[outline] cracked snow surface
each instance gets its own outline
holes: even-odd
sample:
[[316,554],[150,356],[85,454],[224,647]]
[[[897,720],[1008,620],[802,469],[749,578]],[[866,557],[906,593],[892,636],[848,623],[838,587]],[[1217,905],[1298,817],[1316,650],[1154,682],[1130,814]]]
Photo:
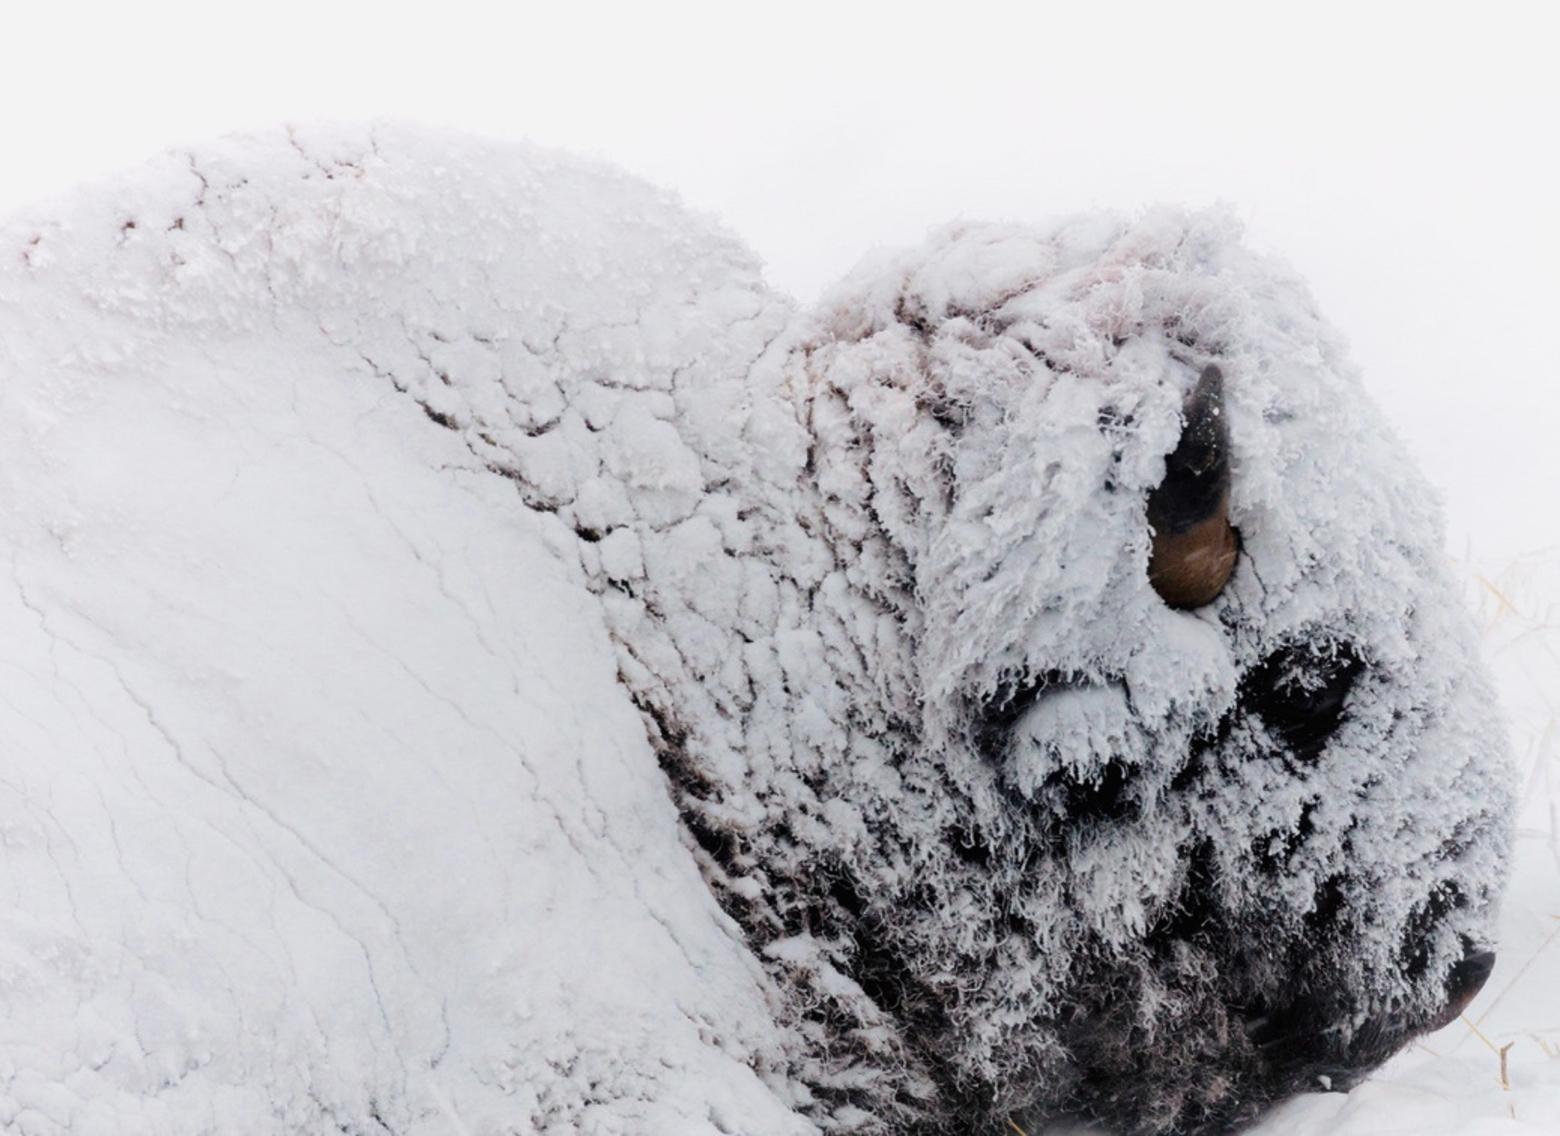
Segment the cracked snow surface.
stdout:
[[[1269,1072],[1249,1020],[1304,995],[1337,1034],[1381,1030],[1380,1061],[1437,1014],[1445,978],[1468,944],[1488,944],[1511,823],[1504,747],[1428,493],[1363,398],[1342,348],[1287,270],[1247,253],[1223,214],[1074,219],[1044,230],[969,225],[863,269],[810,314],[768,289],[751,254],[712,223],[624,174],[559,154],[395,128],[278,131],[171,156],[0,227],[0,837],[0,1124],[19,1132],[980,1133],[1077,1109],[1141,1130],[1231,1122],[1315,1080]],[[1183,393],[1211,361],[1227,371],[1242,563],[1223,598],[1195,614],[1169,610],[1148,586],[1144,500],[1176,442]],[[1245,701],[1278,659],[1303,689],[1346,670],[1353,685],[1335,732],[1301,753]]]

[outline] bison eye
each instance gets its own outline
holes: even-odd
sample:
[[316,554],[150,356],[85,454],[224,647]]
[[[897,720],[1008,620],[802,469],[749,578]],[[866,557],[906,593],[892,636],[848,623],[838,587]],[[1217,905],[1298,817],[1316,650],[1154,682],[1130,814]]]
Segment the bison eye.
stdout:
[[1298,759],[1311,762],[1319,755],[1343,718],[1347,698],[1363,665],[1355,651],[1347,643],[1313,642],[1282,647],[1246,674],[1241,684],[1240,701],[1243,710],[1261,719],[1269,734]]

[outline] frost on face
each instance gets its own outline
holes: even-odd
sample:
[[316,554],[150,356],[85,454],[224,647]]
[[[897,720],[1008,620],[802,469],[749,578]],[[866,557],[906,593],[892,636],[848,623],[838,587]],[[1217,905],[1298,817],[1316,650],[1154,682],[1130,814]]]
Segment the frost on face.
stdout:
[[1482,979],[1509,835],[1503,740],[1444,566],[1433,498],[1377,418],[1338,342],[1287,269],[1245,251],[1225,214],[1088,215],[1041,228],[961,225],[856,274],[807,314],[769,290],[745,249],[670,199],[615,172],[542,151],[378,128],[243,139],[167,161],[0,232],[4,477],[14,601],[2,607],[7,686],[7,865],[19,903],[9,928],[12,1100],[63,1127],[107,1114],[182,1133],[218,1114],[259,1130],[462,1124],[474,1131],[945,1133],[1082,1113],[1134,1133],[1215,1131],[1322,1081],[1341,1088],[1447,1014]]

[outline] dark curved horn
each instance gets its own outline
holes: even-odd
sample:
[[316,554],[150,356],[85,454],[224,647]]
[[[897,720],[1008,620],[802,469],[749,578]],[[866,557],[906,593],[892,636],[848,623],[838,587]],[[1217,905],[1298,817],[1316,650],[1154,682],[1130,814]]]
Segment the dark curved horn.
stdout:
[[1218,366],[1206,366],[1185,404],[1183,431],[1175,450],[1168,456],[1164,480],[1148,497],[1147,518],[1154,532],[1148,576],[1157,593],[1173,608],[1195,608],[1209,603],[1221,592],[1233,572],[1239,550],[1238,537],[1228,518],[1230,455],[1228,425],[1224,415],[1223,378]]

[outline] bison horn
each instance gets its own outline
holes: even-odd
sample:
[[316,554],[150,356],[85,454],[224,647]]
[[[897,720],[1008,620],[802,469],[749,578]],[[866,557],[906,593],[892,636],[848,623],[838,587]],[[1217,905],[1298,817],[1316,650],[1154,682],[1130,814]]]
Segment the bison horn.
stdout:
[[1150,583],[1168,605],[1178,608],[1196,608],[1211,602],[1222,590],[1233,572],[1239,550],[1238,537],[1228,518],[1230,480],[1229,433],[1224,413],[1223,378],[1218,366],[1206,366],[1184,406],[1184,426],[1176,449],[1168,456],[1165,477],[1148,498],[1147,515],[1153,534],[1149,573]]

